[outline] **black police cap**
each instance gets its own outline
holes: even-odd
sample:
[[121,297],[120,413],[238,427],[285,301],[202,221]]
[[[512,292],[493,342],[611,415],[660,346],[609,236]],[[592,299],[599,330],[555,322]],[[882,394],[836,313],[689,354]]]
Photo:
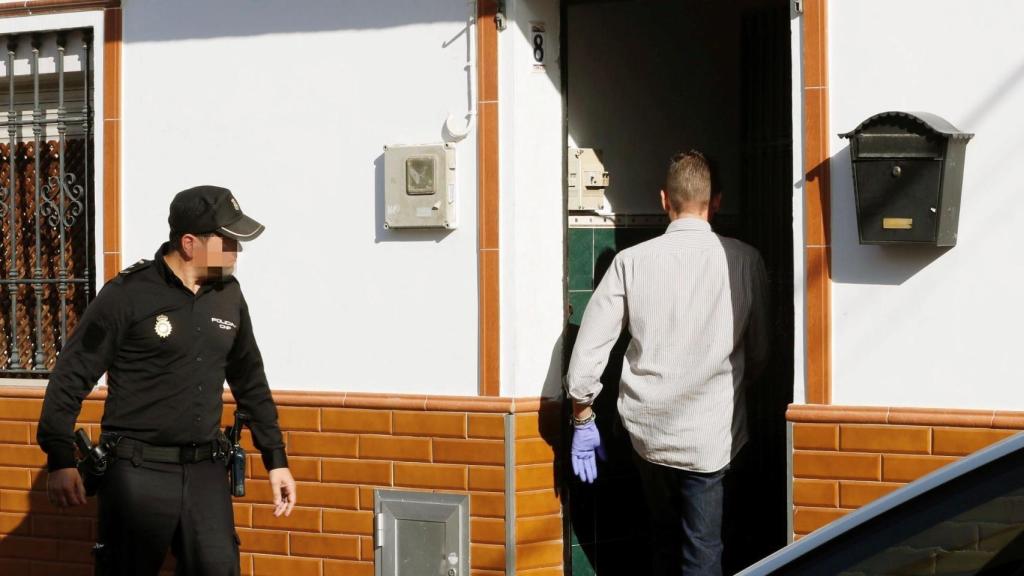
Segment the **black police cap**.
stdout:
[[237,201],[228,189],[210,185],[203,185],[187,189],[177,193],[171,203],[168,222],[172,231],[181,233],[198,234],[217,233],[241,241],[253,240],[263,232],[264,226],[246,215],[241,210]]

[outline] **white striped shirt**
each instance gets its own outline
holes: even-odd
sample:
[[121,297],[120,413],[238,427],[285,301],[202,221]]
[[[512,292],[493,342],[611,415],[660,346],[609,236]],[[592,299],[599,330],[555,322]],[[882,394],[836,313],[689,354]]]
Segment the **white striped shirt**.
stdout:
[[589,406],[602,389],[600,379],[611,349],[625,327],[632,337],[625,355],[617,408],[638,455],[653,463],[696,472],[715,472],[729,463],[748,439],[744,400],[746,380],[757,376],[767,359],[768,339],[767,279],[763,262],[756,249],[742,242],[713,233],[707,221],[686,216],[672,221],[664,235],[618,253],[588,303],[572,355],[566,382],[569,396],[578,403]]

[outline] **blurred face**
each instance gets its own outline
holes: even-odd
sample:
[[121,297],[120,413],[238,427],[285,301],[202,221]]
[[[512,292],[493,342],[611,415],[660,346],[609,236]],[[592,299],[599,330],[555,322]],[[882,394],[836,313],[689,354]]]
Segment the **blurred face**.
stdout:
[[[211,279],[225,278],[233,274],[237,260],[237,255],[242,249],[240,243],[236,240],[216,234],[199,236],[185,235],[192,237],[191,246],[191,260],[193,265],[204,272],[203,277]],[[185,238],[183,238],[183,246],[185,243]]]

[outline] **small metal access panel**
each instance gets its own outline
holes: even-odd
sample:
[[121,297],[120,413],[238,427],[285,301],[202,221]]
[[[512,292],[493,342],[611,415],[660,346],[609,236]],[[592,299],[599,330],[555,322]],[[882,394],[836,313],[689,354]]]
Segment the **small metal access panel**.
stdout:
[[469,576],[469,503],[467,495],[409,491],[375,490],[375,575],[381,576]]

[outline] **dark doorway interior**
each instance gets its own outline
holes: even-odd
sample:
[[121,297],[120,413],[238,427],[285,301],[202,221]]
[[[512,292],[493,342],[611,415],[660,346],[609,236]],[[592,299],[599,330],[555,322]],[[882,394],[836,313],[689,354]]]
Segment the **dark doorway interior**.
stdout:
[[[599,147],[613,182],[606,193],[615,217],[571,212],[568,223],[568,300],[572,312],[567,332],[566,367],[574,336],[589,297],[616,252],[664,232],[656,196],[670,155],[682,149],[698,148],[714,159],[722,175],[726,206],[713,224],[718,233],[738,238],[758,248],[768,266],[772,289],[774,320],[773,360],[766,374],[748,393],[751,434],[746,463],[731,476],[732,500],[727,519],[727,573],[733,573],[786,544],[788,520],[785,409],[792,400],[794,370],[792,124],[790,40],[790,8],[788,0],[742,0],[723,2],[690,0],[602,1],[564,0],[562,14],[562,61],[567,147]],[[565,465],[562,482],[566,506],[566,573],[577,575],[648,574],[649,570],[647,515],[626,432],[617,417],[615,404],[626,336],[614,350],[603,380],[605,387],[596,405],[599,424],[610,453],[594,486],[578,483]]]

